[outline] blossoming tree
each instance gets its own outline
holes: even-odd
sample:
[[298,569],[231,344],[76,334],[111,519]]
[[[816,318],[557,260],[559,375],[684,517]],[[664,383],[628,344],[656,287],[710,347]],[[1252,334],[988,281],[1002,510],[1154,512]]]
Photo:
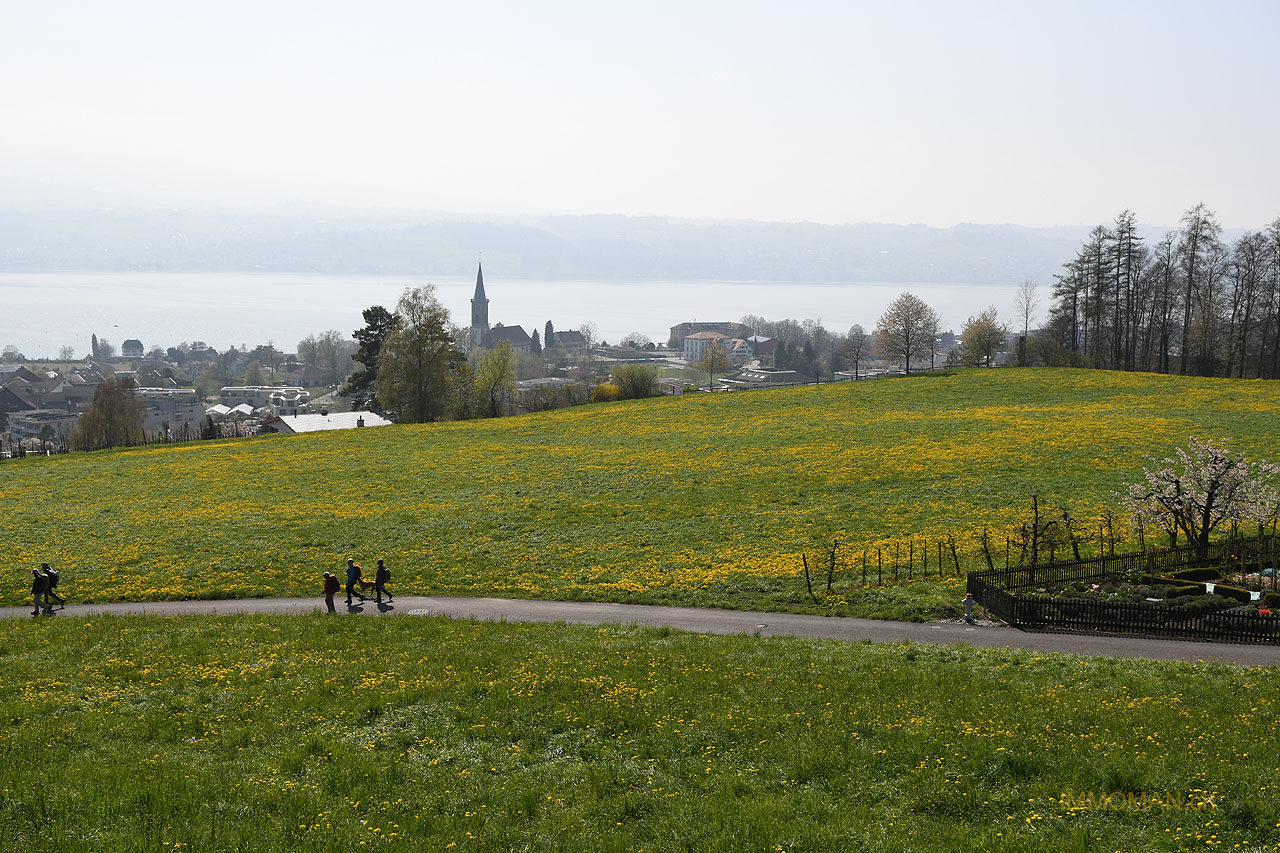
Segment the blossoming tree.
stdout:
[[1145,469],[1141,480],[1130,485],[1123,498],[1135,521],[1160,525],[1170,536],[1171,544],[1176,546],[1179,532],[1195,547],[1200,558],[1207,558],[1210,534],[1225,521],[1255,521],[1262,523],[1275,517],[1280,500],[1274,482],[1280,467],[1263,461],[1252,462],[1230,451],[1223,444],[1192,437],[1188,448],[1178,448],[1173,456],[1160,460],[1147,456],[1152,466]]

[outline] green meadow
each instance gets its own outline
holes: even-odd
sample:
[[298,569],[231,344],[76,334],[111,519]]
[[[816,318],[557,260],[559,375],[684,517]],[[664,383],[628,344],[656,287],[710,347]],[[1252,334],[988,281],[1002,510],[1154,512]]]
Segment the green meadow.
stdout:
[[1031,851],[1273,849],[1280,845],[1280,683],[1271,669],[1131,661],[942,646],[856,644],[787,638],[702,636],[649,628],[473,623],[426,617],[379,619],[330,617],[55,618],[0,622],[0,831],[7,850],[346,850]]
[[[393,588],[416,593],[582,599],[801,610],[927,620],[953,612],[961,584],[954,571],[978,566],[977,539],[986,529],[1002,551],[1005,534],[1027,518],[1033,493],[1048,508],[1069,510],[1079,521],[1087,552],[1096,549],[1117,491],[1143,468],[1145,454],[1166,455],[1193,435],[1223,439],[1252,456],[1280,458],[1280,396],[1270,383],[1076,370],[981,370],[801,388],[620,402],[502,419],[150,447],[22,461],[0,465],[0,517],[7,519],[5,604],[22,600],[30,570],[44,560],[60,565],[72,601],[215,598],[317,594],[323,569],[339,570],[349,555],[368,566],[381,555],[393,569]],[[809,597],[801,573],[801,553],[818,560],[821,542],[842,543],[830,591],[824,570],[815,567],[815,596]],[[938,545],[952,536],[958,548],[942,552],[948,578],[938,579]],[[1109,527],[1125,546],[1128,528],[1119,517]],[[913,578],[927,571],[929,580],[906,583],[908,554]]]

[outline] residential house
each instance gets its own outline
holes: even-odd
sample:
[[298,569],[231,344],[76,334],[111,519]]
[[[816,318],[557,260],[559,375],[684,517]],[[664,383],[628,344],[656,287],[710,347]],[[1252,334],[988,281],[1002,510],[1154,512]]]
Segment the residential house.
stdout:
[[121,346],[121,352],[123,357],[129,359],[142,359],[145,355],[145,350],[141,341],[137,339],[126,339]]
[[572,356],[585,353],[587,349],[587,342],[585,337],[579,330],[553,331],[554,342],[546,342],[548,346],[553,346],[564,354]]
[[732,338],[725,345],[726,351],[732,363],[737,364],[742,364],[754,358],[754,352],[752,346],[747,340],[740,338]]
[[690,364],[696,364],[702,357],[707,346],[718,340],[728,353],[727,345],[730,340],[727,335],[714,331],[703,331],[690,334],[683,339],[684,360]]
[[6,386],[0,385],[0,432],[6,428],[8,418],[12,413],[30,411],[35,409],[36,405],[24,399],[18,394]]
[[755,335],[746,339],[753,349],[754,357],[760,361],[763,366],[773,366],[775,354],[779,345],[779,340],[770,337]]

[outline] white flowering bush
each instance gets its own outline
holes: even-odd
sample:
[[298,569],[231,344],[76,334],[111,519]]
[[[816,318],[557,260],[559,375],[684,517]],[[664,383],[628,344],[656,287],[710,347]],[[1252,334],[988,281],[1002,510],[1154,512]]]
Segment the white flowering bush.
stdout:
[[1207,556],[1210,535],[1226,521],[1265,523],[1275,518],[1280,500],[1275,483],[1280,467],[1264,461],[1252,461],[1233,453],[1222,443],[1191,437],[1189,447],[1177,449],[1174,455],[1161,460],[1148,456],[1151,466],[1144,470],[1142,478],[1129,486],[1122,498],[1136,524],[1159,526],[1168,533],[1172,544],[1177,544],[1179,534],[1196,547],[1202,557]]

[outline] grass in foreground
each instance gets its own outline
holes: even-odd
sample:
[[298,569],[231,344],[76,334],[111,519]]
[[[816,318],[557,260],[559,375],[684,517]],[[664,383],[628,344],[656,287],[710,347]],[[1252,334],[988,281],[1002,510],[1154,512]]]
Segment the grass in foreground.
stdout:
[[958,538],[966,568],[976,568],[975,537],[1024,520],[1033,492],[1045,507],[1070,507],[1091,531],[1117,489],[1143,467],[1142,453],[1166,454],[1192,434],[1229,439],[1243,452],[1272,458],[1280,441],[1280,396],[1274,383],[1067,370],[997,370],[750,393],[704,395],[610,404],[489,421],[382,428],[76,455],[0,465],[0,517],[6,518],[6,582],[0,603],[16,604],[29,584],[29,570],[45,560],[61,565],[67,591],[75,601],[314,594],[322,570],[385,555],[397,589],[422,593],[584,599],[817,610],[851,615],[932,618],[957,589],[933,580],[915,592],[863,590],[859,571],[841,570],[830,596],[808,603],[797,555],[820,539],[840,538],[849,553],[914,536],[934,548],[949,532]]
[[0,827],[8,850],[350,850],[354,848],[492,850],[1173,850],[1280,847],[1279,682],[1271,670],[938,647],[690,635],[658,629],[469,623],[430,618],[352,619],[307,617],[111,618],[0,623]]

